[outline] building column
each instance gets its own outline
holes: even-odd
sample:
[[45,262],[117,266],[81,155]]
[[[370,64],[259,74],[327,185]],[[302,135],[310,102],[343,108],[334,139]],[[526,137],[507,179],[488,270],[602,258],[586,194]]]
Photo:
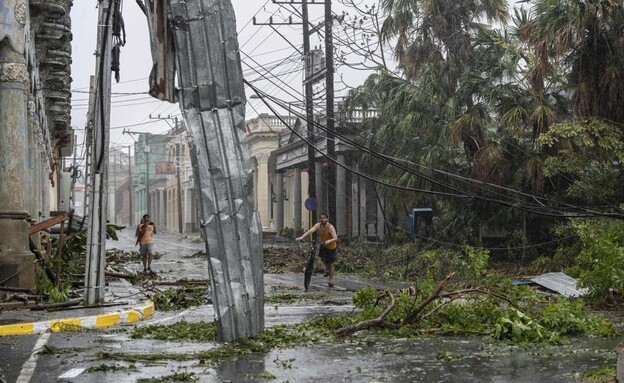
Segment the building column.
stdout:
[[269,154],[259,154],[255,156],[257,163],[257,188],[256,192],[257,198],[257,210],[260,215],[262,230],[264,231],[268,230],[270,221],[270,204],[272,203],[270,190],[268,166]]
[[151,215],[151,219],[154,223],[158,225],[162,220],[161,221],[161,216],[159,208],[160,204],[161,196],[161,192],[158,190],[154,190],[150,199],[155,208],[150,207],[148,210],[152,212]]
[[284,227],[284,194],[283,173],[279,171],[276,175],[276,203],[277,203],[275,215],[275,227],[276,231],[279,235]]
[[[32,195],[32,190],[27,190],[28,151],[27,96],[30,86],[29,75],[24,56],[24,41],[14,41],[11,37],[24,36],[27,14],[25,10],[20,14],[15,6],[15,23],[11,25],[0,25],[0,35],[3,39],[0,43],[0,181],[0,242],[0,279],[5,281],[4,286],[31,288],[35,287],[35,277],[34,256],[29,250],[28,235],[28,215],[26,196]],[[7,5],[16,3],[9,1]]]
[[359,215],[359,235],[364,237],[367,233],[367,192],[368,194],[367,185],[367,181],[364,177],[359,177],[358,186],[359,192],[358,205]]
[[158,215],[158,223],[163,229],[167,227],[166,206],[167,203],[166,192],[165,190],[159,190],[158,193],[158,197],[159,203],[157,207],[156,211]]
[[351,237],[359,237],[359,232],[360,212],[358,203],[360,198],[359,191],[359,181],[360,177],[354,174],[352,177],[352,181],[351,185],[352,191],[352,205],[351,209],[352,213],[351,230]]
[[184,215],[183,213],[184,231],[186,233],[192,233],[192,217],[191,213],[192,203],[191,201],[192,191],[191,189],[184,188],[184,196],[183,194],[184,202]]
[[292,198],[293,199],[294,215],[294,225],[295,233],[298,234],[302,231],[302,208],[303,210],[302,201],[302,197],[301,172],[301,168],[294,168],[294,190]]
[[[347,177],[345,168],[341,166],[337,166],[336,181],[336,213],[337,217],[332,218],[335,222],[338,235],[346,235],[347,225],[347,200],[346,183]],[[344,154],[338,154],[337,158],[338,164],[345,164],[345,158]]]

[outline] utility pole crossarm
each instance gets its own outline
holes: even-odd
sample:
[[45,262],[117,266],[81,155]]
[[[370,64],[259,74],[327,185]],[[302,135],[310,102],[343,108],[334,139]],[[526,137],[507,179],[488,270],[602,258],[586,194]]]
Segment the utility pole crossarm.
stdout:
[[270,17],[268,22],[264,23],[257,22],[255,15],[252,20],[253,21],[253,25],[261,25],[259,26],[266,25],[300,25],[303,23],[301,22],[293,22],[292,20],[292,16],[289,16],[288,22],[274,22],[272,16]]

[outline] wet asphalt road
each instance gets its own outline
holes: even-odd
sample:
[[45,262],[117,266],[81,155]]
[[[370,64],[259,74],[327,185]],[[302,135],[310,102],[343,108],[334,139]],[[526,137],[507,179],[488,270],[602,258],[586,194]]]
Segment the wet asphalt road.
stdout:
[[[98,352],[150,353],[159,354],[165,352],[186,353],[212,349],[219,345],[211,343],[173,342],[130,338],[131,324],[111,329],[73,333],[58,333],[0,338],[0,381],[25,383],[30,382],[134,382],[145,379],[185,374],[200,382],[463,382],[579,382],[578,374],[608,365],[615,366],[615,354],[611,351],[622,339],[585,338],[566,346],[535,349],[491,345],[485,337],[423,337],[416,339],[384,339],[369,335],[355,335],[343,342],[320,342],[310,346],[273,350],[265,354],[252,354],[219,364],[216,368],[197,367],[197,362],[160,361],[136,363],[129,369],[130,363],[99,357]],[[283,323],[297,323],[318,315],[352,310],[350,299],[351,292],[370,283],[343,275],[336,280],[337,289],[328,289],[322,276],[317,274],[312,281],[311,291],[323,300],[294,304],[267,304],[265,310],[267,326]],[[203,243],[162,232],[158,238],[157,250],[164,256],[154,262],[154,268],[162,280],[193,279],[207,279],[206,258],[189,256],[204,249]],[[187,321],[211,321],[213,313],[211,305],[175,312],[158,312],[149,320],[138,325],[173,323],[183,319]],[[302,274],[265,274],[266,292],[302,290]],[[122,233],[120,241],[106,245],[126,250],[134,249],[131,234]],[[86,372],[86,368],[103,365],[125,368],[115,372]],[[128,267],[139,271],[139,262]]]

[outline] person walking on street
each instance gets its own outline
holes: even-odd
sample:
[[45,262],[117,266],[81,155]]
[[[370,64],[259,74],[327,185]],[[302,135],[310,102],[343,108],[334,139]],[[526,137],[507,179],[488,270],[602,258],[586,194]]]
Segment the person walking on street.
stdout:
[[326,267],[326,275],[328,278],[328,287],[334,287],[334,276],[335,268],[334,264],[336,259],[337,237],[336,231],[333,225],[328,221],[328,217],[326,213],[320,213],[319,218],[320,222],[317,223],[300,237],[296,238],[297,241],[301,241],[306,237],[311,234],[318,231],[321,243],[319,254]]
[[153,237],[156,232],[156,228],[153,222],[150,221],[150,215],[145,214],[136,230],[136,244],[140,244],[139,251],[144,269],[143,272],[152,272],[151,267],[154,243]]

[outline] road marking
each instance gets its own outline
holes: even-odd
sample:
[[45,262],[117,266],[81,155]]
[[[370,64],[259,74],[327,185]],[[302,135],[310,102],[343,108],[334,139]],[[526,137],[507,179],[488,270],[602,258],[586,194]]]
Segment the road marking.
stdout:
[[137,327],[151,326],[152,325],[159,323],[171,321],[181,316],[183,316],[187,314],[190,310],[191,309],[187,309],[177,314],[163,318],[154,320],[146,321],[142,323],[137,325]]
[[44,333],[37,341],[29,358],[23,365],[21,370],[20,375],[16,381],[16,383],[29,383],[31,380],[34,374],[38,359],[40,350],[47,344],[48,340],[52,333]]
[[85,371],[85,368],[74,368],[69,370],[63,374],[59,376],[59,379],[63,378],[66,379],[70,378],[74,378],[78,376],[83,372]]

